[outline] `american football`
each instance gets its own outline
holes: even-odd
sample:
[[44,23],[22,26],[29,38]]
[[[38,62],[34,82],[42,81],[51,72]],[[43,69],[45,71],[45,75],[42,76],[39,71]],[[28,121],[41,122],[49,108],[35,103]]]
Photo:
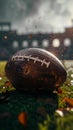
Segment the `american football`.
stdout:
[[27,48],[29,49],[24,49],[17,52],[10,58],[5,67],[5,70],[7,78],[9,79],[11,83],[17,90],[28,91],[32,92],[45,90],[49,92],[56,90],[65,82],[67,74],[65,69],[63,65],[59,59],[51,53],[46,50],[38,48]]

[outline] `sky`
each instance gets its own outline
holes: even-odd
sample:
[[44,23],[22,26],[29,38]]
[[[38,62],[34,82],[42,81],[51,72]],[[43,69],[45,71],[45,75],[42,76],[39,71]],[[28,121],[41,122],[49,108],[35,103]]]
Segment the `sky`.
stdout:
[[48,32],[62,32],[67,27],[71,27],[73,25],[72,21],[73,17],[73,0],[0,0],[0,21],[11,22],[12,26],[12,29],[16,29],[19,33],[23,33],[34,32],[32,33],[41,32],[45,33]]

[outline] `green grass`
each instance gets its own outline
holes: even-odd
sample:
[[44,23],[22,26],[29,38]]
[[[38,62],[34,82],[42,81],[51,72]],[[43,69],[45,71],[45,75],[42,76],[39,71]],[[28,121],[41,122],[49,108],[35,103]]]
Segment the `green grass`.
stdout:
[[1,76],[2,80],[0,80],[0,93],[3,89],[3,86],[5,82],[7,79],[5,75],[5,69],[6,61],[2,61],[1,63],[0,61],[0,78]]
[[[73,98],[73,94],[69,94],[66,92],[72,92],[73,90],[73,86],[70,84],[71,78],[72,80],[71,75],[73,72],[70,71],[66,81],[61,88],[63,92],[61,93],[63,94],[45,95],[37,95],[39,96],[34,95],[30,95],[18,92],[14,90],[11,86],[8,88],[4,89],[3,88],[3,87],[5,83],[8,79],[6,78],[4,69],[6,64],[6,62],[0,62],[0,75],[2,78],[2,80],[0,80],[0,92],[5,92],[6,90],[7,89],[9,90],[9,94],[7,100],[3,101],[5,102],[0,102],[0,120],[1,118],[0,125],[0,129],[3,130],[37,130],[72,130],[73,128],[73,112],[70,111],[66,116],[62,117],[61,117],[54,111],[58,108],[65,108],[66,106],[66,104],[62,102],[62,99],[65,97]],[[27,122],[27,127],[22,126],[19,122],[18,120],[18,116],[20,112],[24,112],[23,111],[27,113],[28,117]],[[56,104],[54,106],[53,102],[52,104],[46,103],[46,102],[48,98],[50,98],[54,100]],[[0,94],[0,98],[1,96],[1,94]],[[15,91],[12,91],[13,90]]]
[[[2,86],[5,86],[5,82],[8,81],[8,80],[5,74],[5,66],[7,62],[5,61],[0,61],[0,78],[1,76],[2,80],[0,80],[0,92],[6,91],[7,90],[2,88],[4,87]],[[14,89],[10,86],[11,87],[7,88],[8,90],[12,90]]]
[[5,69],[6,61],[0,61],[0,75],[4,76],[5,74]]

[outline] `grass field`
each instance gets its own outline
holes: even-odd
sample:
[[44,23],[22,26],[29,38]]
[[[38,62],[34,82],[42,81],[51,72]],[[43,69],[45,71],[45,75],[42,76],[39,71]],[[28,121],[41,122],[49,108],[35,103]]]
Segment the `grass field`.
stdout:
[[[5,91],[7,90],[2,88],[4,87],[5,86],[5,82],[8,81],[7,77],[5,75],[5,69],[6,61],[2,61],[1,63],[0,61],[0,92]],[[6,88],[9,90],[12,90],[11,86],[10,88]]]
[[5,71],[4,68],[5,70],[6,61],[2,61],[4,62],[0,62],[0,79],[2,78],[2,80],[0,80],[0,89],[0,93],[3,89],[3,86],[5,82],[7,79],[5,75]]
[[1,63],[0,61],[0,76],[4,76],[5,74],[5,70],[4,70],[6,63],[6,61],[2,61]]
[[[73,78],[71,75],[73,74],[72,70],[69,70],[68,72],[68,76],[66,81],[62,87],[61,85],[61,91],[57,94],[55,93],[50,95],[46,94],[40,95],[31,95],[18,92],[9,84],[9,86],[5,88],[5,82],[9,80],[6,78],[4,70],[6,62],[0,62],[0,99],[0,130],[37,130],[73,130],[73,109],[69,110],[66,110],[67,107],[65,102],[62,102],[64,98],[68,98],[73,99],[73,86],[71,83],[71,81]],[[59,109],[59,108],[63,110],[65,112],[61,114],[61,113],[59,114],[55,111]],[[6,92],[9,92],[5,96],[6,90],[9,90]],[[23,116],[20,116],[21,115]],[[20,117],[22,118],[19,118]]]

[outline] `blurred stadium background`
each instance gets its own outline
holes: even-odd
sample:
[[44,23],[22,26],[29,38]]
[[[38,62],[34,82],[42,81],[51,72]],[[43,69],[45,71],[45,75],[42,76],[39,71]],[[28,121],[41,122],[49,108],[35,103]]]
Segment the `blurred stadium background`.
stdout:
[[0,60],[8,60],[11,55],[13,54],[17,51],[21,49],[25,49],[31,47],[43,48],[51,52],[55,55],[61,60],[73,60],[73,27],[67,28],[65,28],[65,31],[61,33],[30,33],[24,34],[26,33],[22,34],[24,33],[20,34],[18,34],[17,30],[12,30],[11,27],[11,23],[9,22],[0,22]]

